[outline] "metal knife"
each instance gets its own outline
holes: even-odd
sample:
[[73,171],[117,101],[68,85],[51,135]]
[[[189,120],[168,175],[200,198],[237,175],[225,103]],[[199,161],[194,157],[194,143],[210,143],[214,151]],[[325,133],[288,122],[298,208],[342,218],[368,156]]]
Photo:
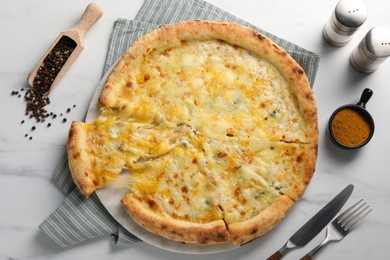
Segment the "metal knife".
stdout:
[[304,246],[311,240],[329,223],[342,207],[346,202],[350,196],[353,190],[354,186],[351,184],[345,188],[334,198],[327,204],[306,223],[288,240],[284,246],[266,260],[276,260],[280,259],[290,251],[295,248]]

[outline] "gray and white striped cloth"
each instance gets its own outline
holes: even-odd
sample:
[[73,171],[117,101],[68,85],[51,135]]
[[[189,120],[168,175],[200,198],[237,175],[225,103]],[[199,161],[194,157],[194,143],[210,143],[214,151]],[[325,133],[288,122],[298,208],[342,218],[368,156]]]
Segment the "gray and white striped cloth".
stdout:
[[[104,67],[104,75],[127,49],[129,45],[142,35],[158,27],[159,25],[187,20],[213,20],[235,22],[252,28],[267,36],[287,51],[304,69],[312,86],[314,81],[319,62],[319,56],[298,46],[260,29],[202,0],[146,0],[134,20],[128,20],[120,18],[115,22]],[[65,247],[89,239],[104,236],[112,236],[115,244],[120,245],[129,245],[142,241],[125,229],[109,214],[96,195],[92,194],[87,200],[83,197],[73,182],[69,171],[66,152],[53,173],[54,180],[66,195],[65,199],[60,205],[40,226],[41,230],[60,246]]]

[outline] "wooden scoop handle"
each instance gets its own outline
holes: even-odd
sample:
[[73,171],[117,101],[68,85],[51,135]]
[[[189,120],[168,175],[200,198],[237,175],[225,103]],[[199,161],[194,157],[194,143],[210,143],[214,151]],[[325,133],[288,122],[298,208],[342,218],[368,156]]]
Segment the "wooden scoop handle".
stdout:
[[103,9],[102,11],[101,7],[94,3],[90,3],[86,8],[78,23],[71,29],[69,30],[73,31],[77,31],[81,42],[83,41],[85,35],[92,26],[93,25],[98,21],[103,14]]

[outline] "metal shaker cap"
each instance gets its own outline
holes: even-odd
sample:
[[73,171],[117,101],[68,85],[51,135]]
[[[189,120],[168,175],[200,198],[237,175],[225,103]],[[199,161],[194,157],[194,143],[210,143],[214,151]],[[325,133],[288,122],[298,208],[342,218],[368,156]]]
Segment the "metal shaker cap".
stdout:
[[340,47],[345,45],[352,39],[353,35],[364,22],[367,18],[367,8],[365,4],[360,0],[340,0],[333,11],[331,16],[325,25],[323,31],[323,36],[326,41],[330,44],[334,46]]
[[375,58],[385,58],[389,56],[390,56],[390,28],[385,26],[377,26],[373,28],[372,28],[367,34],[365,38],[367,49],[374,57]]
[[364,23],[367,18],[368,13],[366,5],[360,0],[341,0],[337,5],[334,13],[338,23],[335,23],[336,26],[343,31],[348,31],[352,28],[358,28]]

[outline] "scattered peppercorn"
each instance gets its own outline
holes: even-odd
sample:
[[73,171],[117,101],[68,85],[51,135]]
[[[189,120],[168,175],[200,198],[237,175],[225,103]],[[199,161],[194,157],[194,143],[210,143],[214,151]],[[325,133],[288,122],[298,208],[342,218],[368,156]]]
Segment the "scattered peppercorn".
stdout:
[[66,118],[63,118],[62,122],[63,121],[64,124],[67,120]]
[[50,127],[51,125],[51,123],[49,123],[48,122],[47,127]]
[[77,106],[74,104],[73,107],[74,108]]
[[32,140],[32,137],[30,135],[29,140]]
[[52,117],[54,119],[58,116],[55,114],[53,114]]
[[68,113],[72,110],[70,108],[67,108],[66,112]]
[[29,135],[26,133],[25,136],[26,137]]
[[22,119],[21,124],[24,124],[25,121],[23,120]]
[[39,93],[35,89],[31,88],[26,91],[24,98],[27,104],[26,107],[26,115],[30,114],[30,118],[31,118],[35,117],[38,121],[38,118],[40,120],[45,117],[45,116],[47,112],[45,108],[44,107],[50,103],[49,97]]
[[33,131],[37,128],[35,126],[32,126],[31,130]]

